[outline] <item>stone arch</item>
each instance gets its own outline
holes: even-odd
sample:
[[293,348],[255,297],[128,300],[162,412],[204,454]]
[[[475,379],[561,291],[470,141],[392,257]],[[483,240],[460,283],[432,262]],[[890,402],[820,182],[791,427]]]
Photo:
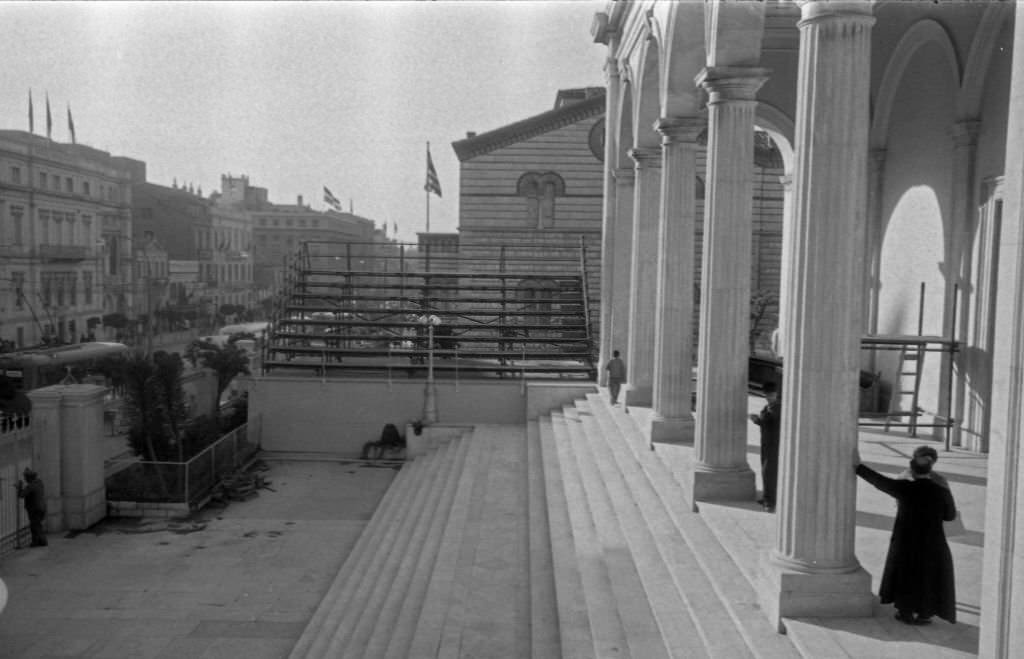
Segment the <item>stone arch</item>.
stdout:
[[783,160],[785,174],[790,175],[793,171],[795,160],[795,153],[793,145],[793,138],[795,131],[794,121],[784,112],[772,104],[760,100],[756,106],[755,126],[769,134],[779,151]]
[[653,127],[660,115],[661,110],[659,81],[660,75],[660,59],[657,41],[653,38],[647,40],[641,51],[640,57],[641,65],[635,100],[635,112],[633,124],[633,146],[637,148],[660,148],[661,136]]
[[954,86],[960,88],[960,64],[952,40],[944,27],[932,19],[924,19],[911,26],[902,37],[889,60],[878,89],[870,133],[870,148],[875,149],[884,148],[888,140],[889,124],[893,106],[906,69],[917,51],[925,45],[932,44],[939,47],[944,56],[950,78],[954,81]]
[[662,91],[662,116],[695,116],[704,109],[704,91],[693,82],[706,63],[704,23],[704,3],[675,2],[670,5],[667,17],[667,25],[661,51],[663,59]]
[[974,36],[964,69],[961,88],[957,101],[957,116],[961,119],[969,119],[977,117],[981,112],[981,102],[993,53],[998,42],[997,38],[1006,25],[1008,18],[1012,17],[1012,5],[1008,3],[990,3],[986,8]]

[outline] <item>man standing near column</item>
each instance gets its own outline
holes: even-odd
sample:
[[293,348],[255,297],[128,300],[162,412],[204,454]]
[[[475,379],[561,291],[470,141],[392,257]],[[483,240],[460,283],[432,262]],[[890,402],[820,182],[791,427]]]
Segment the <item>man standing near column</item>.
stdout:
[[18,496],[24,499],[24,505],[29,518],[31,535],[31,547],[48,546],[45,530],[45,521],[47,512],[44,485],[36,472],[30,468],[26,468],[23,473],[24,482],[19,481],[17,487]]
[[613,406],[617,403],[617,399],[620,392],[621,386],[626,380],[627,374],[625,363],[620,358],[620,352],[614,349],[613,356],[604,369],[608,372],[608,383],[610,394],[610,401]]

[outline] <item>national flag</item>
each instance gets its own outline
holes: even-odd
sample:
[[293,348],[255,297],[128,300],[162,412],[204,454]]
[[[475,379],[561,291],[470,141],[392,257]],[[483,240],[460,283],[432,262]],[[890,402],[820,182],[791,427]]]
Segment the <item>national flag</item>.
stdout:
[[72,144],[77,144],[76,137],[75,127],[69,103],[68,103],[67,110],[68,127],[71,139]]
[[47,138],[51,140],[52,132],[52,118],[48,93],[46,93],[46,116]]
[[426,182],[424,188],[428,193],[433,192],[439,197],[442,197],[442,192],[437,173],[434,166],[428,144],[427,151],[427,163]]
[[393,234],[396,238],[397,237],[398,231],[397,222],[394,222],[393,225]]
[[31,90],[29,90],[28,115],[29,127],[30,133],[34,133],[34,114],[32,96]]
[[325,185],[323,188],[324,197],[323,195],[324,202],[328,204],[333,210],[340,212],[342,210],[340,201]]

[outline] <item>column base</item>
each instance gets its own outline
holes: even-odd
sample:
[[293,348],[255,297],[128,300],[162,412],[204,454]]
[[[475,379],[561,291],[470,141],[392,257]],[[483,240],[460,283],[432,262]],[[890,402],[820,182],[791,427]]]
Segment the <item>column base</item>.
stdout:
[[643,385],[639,386],[627,385],[620,394],[624,396],[624,401],[627,406],[645,407],[651,407],[653,400],[653,387],[650,385]]
[[693,478],[693,501],[710,500],[738,500],[753,501],[756,496],[755,473],[750,468],[730,469],[716,469],[698,464],[694,467]]
[[657,415],[650,420],[649,436],[652,443],[680,444],[693,445],[695,432],[695,422],[692,416],[676,418],[667,418]]
[[767,551],[761,555],[756,586],[760,602],[771,623],[781,634],[784,630],[783,618],[818,617],[872,617],[877,597],[871,591],[872,576],[859,565],[847,572],[817,572],[803,571],[778,562]]

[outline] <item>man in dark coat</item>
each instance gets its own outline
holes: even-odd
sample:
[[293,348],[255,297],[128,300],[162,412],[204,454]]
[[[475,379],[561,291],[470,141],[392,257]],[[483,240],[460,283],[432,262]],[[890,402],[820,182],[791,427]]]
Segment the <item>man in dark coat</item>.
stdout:
[[951,553],[945,535],[943,522],[955,520],[957,513],[953,497],[945,479],[932,478],[932,466],[937,459],[937,452],[931,447],[923,446],[916,450],[910,462],[911,479],[889,478],[856,461],[856,473],[880,490],[897,499],[898,507],[882,578],[879,595],[883,604],[894,603],[897,610],[896,619],[908,624],[929,624],[934,614],[954,624],[956,615],[954,570]]
[[24,499],[24,506],[29,517],[31,537],[31,547],[48,546],[45,530],[45,521],[47,512],[44,485],[36,472],[30,468],[26,468],[23,473],[24,483],[18,482],[18,496]]
[[750,420],[760,427],[761,445],[760,449],[762,471],[763,493],[762,498],[759,502],[767,512],[774,512],[776,496],[779,450],[779,442],[781,401],[777,384],[770,381],[764,384],[763,391],[767,403],[759,414],[753,414],[749,415]]

